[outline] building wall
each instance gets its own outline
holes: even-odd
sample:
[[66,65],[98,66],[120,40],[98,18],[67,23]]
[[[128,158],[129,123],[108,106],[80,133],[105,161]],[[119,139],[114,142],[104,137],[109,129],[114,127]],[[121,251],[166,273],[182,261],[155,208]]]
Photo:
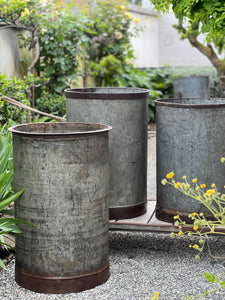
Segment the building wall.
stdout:
[[158,67],[158,63],[160,59],[159,54],[159,42],[158,38],[159,34],[159,28],[158,24],[157,13],[153,12],[148,9],[144,8],[134,5],[130,5],[129,8],[133,18],[138,18],[140,22],[136,23],[132,22],[132,27],[136,26],[144,29],[139,33],[138,37],[131,38],[131,42],[134,49],[136,58],[135,63],[139,68],[154,67]]
[[[136,5],[130,5],[129,9],[133,17],[140,19],[140,25],[144,26],[144,30],[139,37],[133,38],[131,40],[136,55],[135,66],[140,68],[157,67],[162,67],[166,65],[173,66],[180,66],[184,67],[189,66],[211,66],[210,61],[194,47],[192,47],[188,40],[181,40],[179,35],[176,30],[172,26],[173,24],[177,24],[177,20],[172,13],[167,15],[162,14],[158,18],[158,13],[153,11],[150,7],[146,8],[140,7]],[[201,37],[200,41],[203,41],[203,37]]]

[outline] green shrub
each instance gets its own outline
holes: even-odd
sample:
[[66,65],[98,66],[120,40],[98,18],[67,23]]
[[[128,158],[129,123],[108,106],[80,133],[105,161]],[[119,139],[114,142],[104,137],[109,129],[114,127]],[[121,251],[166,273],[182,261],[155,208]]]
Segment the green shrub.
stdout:
[[[0,97],[3,95],[10,97],[27,105],[29,105],[29,100],[28,102],[26,93],[31,84],[32,78],[33,77],[25,77],[24,79],[20,79],[15,77],[10,78],[12,79],[8,79],[7,80],[6,75],[2,74],[1,76],[0,74]],[[26,119],[26,111],[7,103],[3,101],[0,101],[0,125],[8,124],[10,120],[11,120],[18,123],[23,123]]]
[[51,114],[55,114],[55,115],[63,117],[66,113],[66,98],[58,95],[57,94],[53,95],[49,94],[46,92],[44,92],[42,96],[36,100],[35,104],[37,109],[44,112]]
[[155,121],[155,100],[159,98],[171,98],[173,95],[173,78],[169,69],[165,69],[161,68],[153,69],[139,70],[131,66],[127,66],[125,72],[121,74],[121,78],[120,85],[122,86],[129,87],[129,86],[149,89],[148,117],[150,121]]

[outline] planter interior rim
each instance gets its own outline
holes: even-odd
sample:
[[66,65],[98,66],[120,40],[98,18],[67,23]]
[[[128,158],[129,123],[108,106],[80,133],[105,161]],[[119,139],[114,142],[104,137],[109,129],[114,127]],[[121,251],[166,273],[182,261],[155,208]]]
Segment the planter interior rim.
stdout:
[[[165,106],[169,107],[186,108],[208,108],[225,107],[225,99],[225,98],[220,98],[200,97],[184,97],[182,98],[177,98],[159,99],[155,100],[156,107],[157,106]],[[195,103],[197,104],[191,103],[181,103],[182,100],[186,100],[187,102],[190,100],[197,100],[195,101],[203,100],[203,101],[202,103]],[[209,101],[213,101],[210,103],[205,103],[204,101]],[[216,103],[216,101],[221,101],[221,102],[219,103]],[[223,100],[224,102],[224,103],[221,103]]]
[[[98,134],[110,131],[112,127],[108,125],[93,123],[89,123],[67,122],[55,122],[49,123],[45,122],[47,123],[26,123],[14,126],[9,128],[8,130],[14,134],[17,134],[27,136],[40,136],[44,137],[44,136],[48,137],[53,136],[57,137],[68,136],[74,136],[87,135]],[[64,127],[65,124],[65,127],[71,126],[84,126],[84,128],[89,126],[93,126],[93,129],[76,131],[70,130],[66,131],[66,129],[64,129],[65,131],[54,132],[54,127],[59,126],[60,126]],[[53,128],[53,132],[43,132],[45,131],[38,132],[26,130],[26,129],[31,128],[33,128],[37,130],[39,128],[50,128],[48,127]]]

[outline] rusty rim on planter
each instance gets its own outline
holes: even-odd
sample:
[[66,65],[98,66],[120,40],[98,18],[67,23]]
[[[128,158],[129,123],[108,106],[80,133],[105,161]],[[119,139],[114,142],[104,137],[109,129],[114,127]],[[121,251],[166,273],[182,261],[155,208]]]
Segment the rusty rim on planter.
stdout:
[[[186,221],[188,224],[192,224],[193,222],[193,220],[188,216],[192,213],[190,212],[184,212],[166,208],[163,208],[158,205],[156,205],[156,210],[155,215],[157,219],[162,221],[174,224],[176,221],[174,218],[174,216],[179,215],[182,221]],[[216,220],[214,216],[209,214],[209,215],[204,214],[204,217],[208,220],[216,221],[214,220]]]
[[118,207],[109,208],[109,219],[111,220],[115,219],[117,220],[124,219],[133,218],[137,217],[146,213],[147,209],[147,201],[145,202],[134,206],[122,207]]
[[[13,134],[22,135],[29,137],[38,137],[46,139],[58,138],[62,139],[63,138],[71,138],[69,137],[77,138],[89,135],[90,136],[104,134],[108,131],[112,129],[112,127],[107,125],[99,124],[80,123],[70,122],[55,122],[53,123],[30,123],[19,125],[9,128],[9,131],[13,133]],[[82,129],[76,132],[76,127],[80,128]],[[48,131],[51,128],[52,132]],[[86,128],[88,130],[83,130]]]
[[135,99],[140,99],[145,98],[149,94],[149,90],[140,88],[133,88],[129,87],[125,88],[107,87],[101,88],[102,87],[98,87],[96,88],[83,88],[67,89],[64,91],[65,95],[68,98],[72,97],[70,98],[76,97],[76,99],[86,99],[107,100],[121,100],[126,99],[124,100]]
[[[225,107],[225,98],[199,98],[186,97],[182,98],[174,98],[162,99],[158,99],[155,101],[156,105],[161,106],[173,107],[182,108],[194,108],[198,109],[211,108],[216,108]],[[202,101],[202,103],[191,103],[193,102],[197,101],[196,102]],[[185,100],[186,104],[183,103],[181,102]],[[208,101],[207,103],[204,101]],[[187,102],[190,101],[190,103]]]
[[16,266],[15,269],[15,279],[18,284],[24,288],[38,293],[55,294],[76,293],[93,288],[106,282],[110,275],[109,268],[109,264],[103,268],[91,273],[68,277],[54,277],[40,276],[27,273]]

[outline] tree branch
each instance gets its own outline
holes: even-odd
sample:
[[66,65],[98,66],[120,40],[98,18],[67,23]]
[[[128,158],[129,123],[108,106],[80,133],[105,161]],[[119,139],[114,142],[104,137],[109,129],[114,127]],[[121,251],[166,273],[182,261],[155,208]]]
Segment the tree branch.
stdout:
[[209,59],[213,66],[217,69],[218,75],[219,76],[224,76],[225,74],[225,63],[219,59],[218,55],[217,54],[214,50],[212,46],[213,45],[207,44],[207,46],[206,46],[198,41],[197,38],[198,35],[187,31],[186,29],[180,22],[177,27],[178,30],[184,34],[187,39],[188,39],[192,46],[196,48],[204,55]]

